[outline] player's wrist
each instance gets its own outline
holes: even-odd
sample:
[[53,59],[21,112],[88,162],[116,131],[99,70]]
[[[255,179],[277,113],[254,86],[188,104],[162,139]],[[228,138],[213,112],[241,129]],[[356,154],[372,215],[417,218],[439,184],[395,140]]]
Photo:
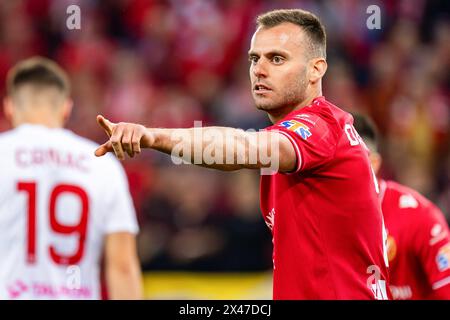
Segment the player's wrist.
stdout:
[[158,149],[161,144],[162,138],[162,134],[161,129],[153,128],[145,128],[145,131],[143,136],[141,140],[141,147],[144,148],[149,148]]

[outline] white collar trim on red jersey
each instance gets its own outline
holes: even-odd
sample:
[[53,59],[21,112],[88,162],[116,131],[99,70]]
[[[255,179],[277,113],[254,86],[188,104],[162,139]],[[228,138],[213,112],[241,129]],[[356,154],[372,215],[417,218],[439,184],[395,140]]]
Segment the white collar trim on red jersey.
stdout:
[[385,193],[387,188],[387,184],[386,181],[380,179],[379,181],[380,193],[379,195],[381,202],[384,200]]

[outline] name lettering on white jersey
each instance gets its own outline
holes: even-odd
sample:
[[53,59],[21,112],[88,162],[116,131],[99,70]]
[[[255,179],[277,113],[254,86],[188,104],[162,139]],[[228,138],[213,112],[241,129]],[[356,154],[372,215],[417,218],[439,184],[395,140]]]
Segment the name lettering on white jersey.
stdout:
[[59,167],[73,168],[84,172],[88,171],[87,164],[87,155],[83,153],[79,154],[57,150],[54,148],[21,148],[16,150],[15,154],[15,158],[17,166],[23,168],[44,165],[51,165]]

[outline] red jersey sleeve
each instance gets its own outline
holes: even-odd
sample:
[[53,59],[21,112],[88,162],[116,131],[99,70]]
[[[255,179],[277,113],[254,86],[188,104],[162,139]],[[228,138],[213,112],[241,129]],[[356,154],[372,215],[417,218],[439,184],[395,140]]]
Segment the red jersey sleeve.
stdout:
[[317,114],[313,113],[298,113],[288,117],[276,124],[266,129],[279,132],[288,138],[294,147],[296,155],[296,169],[292,172],[297,172],[316,168],[328,162],[334,155],[339,138],[339,134],[336,128],[337,124],[332,122]]
[[415,232],[410,232],[414,239],[414,249],[420,261],[429,283],[433,290],[436,299],[450,299],[450,235],[447,223],[441,211],[435,205],[429,205],[423,209],[427,211],[418,222]]

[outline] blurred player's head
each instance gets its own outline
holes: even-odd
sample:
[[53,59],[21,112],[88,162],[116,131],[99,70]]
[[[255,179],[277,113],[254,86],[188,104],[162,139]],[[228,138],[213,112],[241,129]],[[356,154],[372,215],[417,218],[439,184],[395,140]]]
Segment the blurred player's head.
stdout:
[[70,98],[70,83],[66,72],[54,62],[46,58],[40,57],[34,57],[17,63],[9,72],[7,78],[7,95],[4,101],[4,109],[5,115],[14,127],[25,123],[38,124],[44,125],[50,127],[62,127],[70,114],[72,106],[72,102]]
[[250,74],[253,96],[257,108],[266,111],[274,118],[284,115],[298,106],[307,99],[316,97],[321,91],[321,80],[327,68],[326,57],[326,35],[324,27],[318,18],[310,12],[298,10],[277,10],[266,13],[257,18],[257,29],[252,37],[249,55],[250,63]]
[[369,117],[359,114],[353,113],[354,122],[354,126],[357,131],[369,149],[370,153],[369,157],[373,168],[376,174],[378,174],[382,163],[382,159],[380,154],[378,150],[379,144],[378,138],[379,134],[375,124]]

